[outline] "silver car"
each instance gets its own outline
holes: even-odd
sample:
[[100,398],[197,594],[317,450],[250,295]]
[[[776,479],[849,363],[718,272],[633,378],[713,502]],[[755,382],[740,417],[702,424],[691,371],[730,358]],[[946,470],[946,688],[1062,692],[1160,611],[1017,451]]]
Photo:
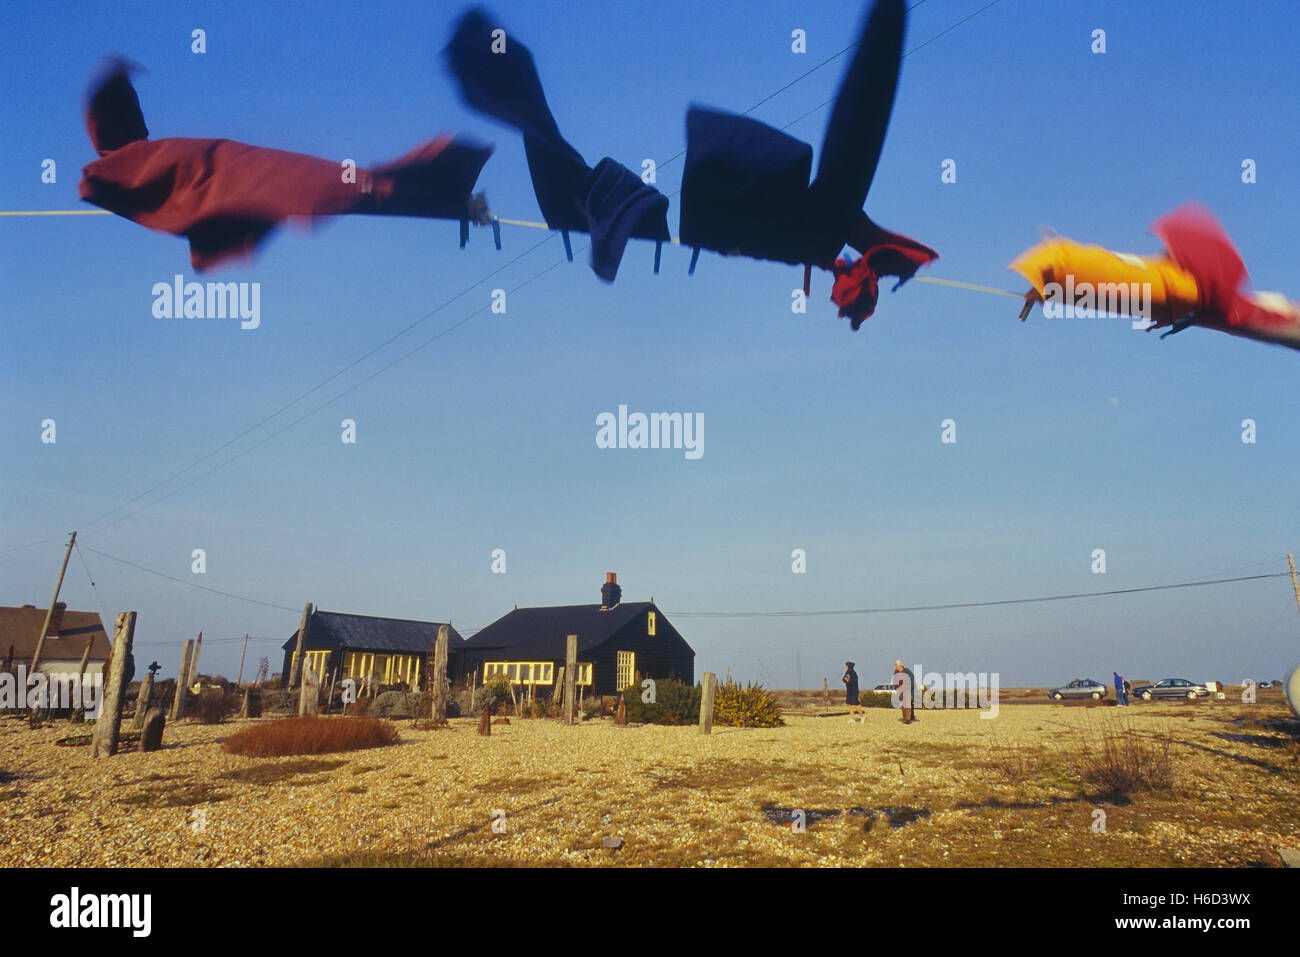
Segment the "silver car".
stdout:
[[1202,697],[1210,697],[1210,692],[1206,685],[1179,678],[1166,678],[1148,686],[1141,686],[1134,688],[1133,695],[1147,701],[1158,699],[1178,699],[1195,700]]
[[1076,679],[1063,686],[1049,690],[1048,694],[1053,700],[1060,701],[1067,698],[1090,698],[1094,700],[1100,700],[1107,696],[1108,690],[1107,686],[1092,679]]

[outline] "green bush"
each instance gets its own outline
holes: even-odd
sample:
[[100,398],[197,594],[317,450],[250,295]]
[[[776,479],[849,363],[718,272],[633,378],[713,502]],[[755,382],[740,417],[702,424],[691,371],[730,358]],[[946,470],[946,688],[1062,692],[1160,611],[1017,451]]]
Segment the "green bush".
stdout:
[[639,684],[633,684],[623,690],[627,718],[630,723],[645,723],[669,725],[685,725],[698,722],[702,692],[701,686],[686,686],[683,682],[667,679],[655,679],[655,703],[647,703],[642,700],[643,690]]
[[784,725],[781,708],[772,693],[763,688],[761,684],[751,683],[743,686],[734,681],[718,686],[715,692],[714,707],[714,723],[734,727],[775,727]]
[[488,706],[494,715],[503,703],[512,700],[511,684],[508,678],[503,675],[499,675],[486,682],[479,690],[478,697],[478,707]]

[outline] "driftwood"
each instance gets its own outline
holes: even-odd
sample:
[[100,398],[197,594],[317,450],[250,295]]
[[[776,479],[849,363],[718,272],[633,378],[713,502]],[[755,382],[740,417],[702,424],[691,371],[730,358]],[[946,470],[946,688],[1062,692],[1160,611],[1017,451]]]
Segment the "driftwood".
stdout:
[[152,752],[162,749],[162,739],[165,726],[165,712],[159,707],[152,707],[143,721],[143,727],[139,743],[139,752]]

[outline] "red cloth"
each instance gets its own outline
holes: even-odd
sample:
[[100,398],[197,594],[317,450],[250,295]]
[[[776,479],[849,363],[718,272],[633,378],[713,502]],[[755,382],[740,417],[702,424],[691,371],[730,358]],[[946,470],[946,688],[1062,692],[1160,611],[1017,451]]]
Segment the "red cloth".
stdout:
[[193,268],[201,272],[231,258],[246,257],[279,224],[287,219],[354,213],[460,219],[470,217],[466,203],[491,149],[442,134],[394,162],[372,170],[356,169],[354,182],[344,182],[341,162],[219,139],[172,138],[150,141],[124,64],[118,62],[96,87],[87,108],[87,125],[101,158],[85,166],[79,189],[82,199],[152,229],[189,238]]
[[[1190,318],[1191,323],[1245,337],[1300,349],[1300,305],[1269,294],[1248,295],[1244,289],[1248,276],[1243,260],[1225,231],[1209,210],[1197,204],[1189,203],[1158,219],[1151,230],[1162,242],[1170,259],[1193,276],[1197,284],[1201,305]],[[1170,325],[1168,320],[1157,325]]]
[[911,278],[920,267],[938,258],[936,251],[909,238],[882,229],[863,213],[849,239],[849,244],[863,254],[855,263],[839,257],[832,268],[836,277],[831,298],[839,307],[839,316],[851,318],[851,328],[855,331],[873,314],[878,300],[880,275],[891,275],[899,278],[894,291]]

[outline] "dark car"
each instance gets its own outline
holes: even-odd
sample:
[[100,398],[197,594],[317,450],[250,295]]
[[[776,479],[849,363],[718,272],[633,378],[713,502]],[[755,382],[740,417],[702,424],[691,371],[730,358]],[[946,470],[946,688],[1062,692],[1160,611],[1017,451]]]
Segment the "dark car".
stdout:
[[1058,701],[1068,698],[1086,697],[1095,700],[1102,700],[1108,694],[1108,687],[1103,684],[1092,679],[1076,679],[1063,686],[1050,689],[1048,693],[1049,697]]
[[889,683],[884,683],[876,685],[871,689],[873,693],[880,694],[892,694],[896,689],[898,685],[894,682]]
[[1179,678],[1167,678],[1150,685],[1134,686],[1133,695],[1147,701],[1158,699],[1178,699],[1195,700],[1202,697],[1210,697],[1210,692],[1206,685]]

